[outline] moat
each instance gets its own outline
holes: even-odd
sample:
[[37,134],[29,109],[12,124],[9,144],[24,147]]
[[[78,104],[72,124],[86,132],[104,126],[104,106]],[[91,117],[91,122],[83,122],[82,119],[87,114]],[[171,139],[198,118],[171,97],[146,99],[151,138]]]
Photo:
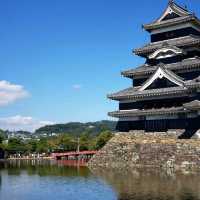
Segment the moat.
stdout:
[[200,199],[200,174],[193,172],[188,173],[183,171],[176,173],[170,170],[163,172],[150,169],[142,170],[116,170],[100,168],[102,169],[89,170],[85,165],[76,166],[72,163],[49,161],[9,161],[9,162],[0,162],[0,199],[5,200],[39,200],[37,199],[43,200],[47,199],[52,200],[83,200],[137,200],[184,200],[188,199],[192,200],[196,200]]

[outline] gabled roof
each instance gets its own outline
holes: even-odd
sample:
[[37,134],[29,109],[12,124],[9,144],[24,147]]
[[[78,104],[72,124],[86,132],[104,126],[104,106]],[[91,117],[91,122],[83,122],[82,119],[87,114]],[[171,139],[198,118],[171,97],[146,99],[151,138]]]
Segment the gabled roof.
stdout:
[[144,28],[148,31],[155,29],[172,25],[175,25],[186,22],[190,22],[189,21],[198,25],[200,25],[200,21],[199,20],[194,14],[194,13],[189,12],[187,9],[182,7],[177,4],[172,0],[170,0],[167,7],[164,11],[162,15],[155,21],[149,24],[143,25]]
[[199,89],[200,87],[200,82],[196,82],[192,81],[190,82],[186,82],[186,87],[179,87],[181,86],[174,87],[162,88],[145,90],[143,91],[139,91],[138,88],[131,87],[127,89],[108,95],[107,96],[109,99],[121,101],[122,100],[139,100],[151,99],[152,97],[156,99],[159,98],[174,97],[187,96],[192,93],[193,89]]
[[125,100],[138,100],[155,98],[169,98],[174,97],[187,96],[190,94],[191,94],[200,88],[200,77],[198,77],[192,80],[186,81],[180,80],[178,76],[177,76],[173,73],[168,70],[169,76],[173,77],[176,81],[180,81],[180,85],[182,82],[183,86],[177,86],[173,87],[163,88],[150,89],[142,90],[142,86],[132,87],[126,89],[113,94],[107,95],[107,97],[113,100],[120,100],[118,101]]
[[190,13],[187,9],[182,7],[177,4],[172,0],[170,0],[167,7],[163,13],[159,18],[159,19],[156,20],[156,22],[160,22],[164,20],[167,16],[173,13],[173,14],[177,14],[173,16],[176,16],[181,17],[189,15]]
[[164,66],[165,65],[160,65],[157,69],[155,73],[148,79],[144,82],[144,83],[139,89],[139,91],[142,91],[149,87],[155,80],[165,78],[169,80],[171,82],[178,86],[179,86],[183,87],[184,85],[184,80],[171,71],[166,69]]
[[[200,59],[199,57],[195,57],[193,58],[185,59],[180,62],[170,64],[166,64],[165,67],[167,69],[172,70],[178,72],[184,71],[187,70],[191,70],[196,69],[200,67]],[[151,74],[155,72],[157,68],[157,66],[151,66],[147,64],[145,64],[137,68],[128,70],[121,72],[121,73],[123,76],[131,78],[135,76],[145,76]]]

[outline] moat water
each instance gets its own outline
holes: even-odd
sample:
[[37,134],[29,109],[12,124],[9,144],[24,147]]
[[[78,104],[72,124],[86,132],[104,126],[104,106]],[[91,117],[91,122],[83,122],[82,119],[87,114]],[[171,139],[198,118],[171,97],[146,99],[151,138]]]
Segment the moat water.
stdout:
[[12,161],[8,162],[0,162],[0,200],[80,200],[200,200],[200,173],[194,172],[195,173],[181,172],[175,173],[172,171],[168,171],[162,172],[158,170],[111,170],[101,169],[89,170],[86,166],[82,165],[77,166],[73,163],[49,161]]

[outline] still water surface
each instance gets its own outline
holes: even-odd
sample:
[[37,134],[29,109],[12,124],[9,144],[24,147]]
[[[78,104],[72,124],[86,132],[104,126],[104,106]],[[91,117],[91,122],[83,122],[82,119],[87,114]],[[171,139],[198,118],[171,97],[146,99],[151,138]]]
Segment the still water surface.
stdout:
[[97,169],[90,171],[86,166],[74,166],[61,162],[58,163],[53,161],[38,162],[34,161],[14,161],[10,162],[0,162],[0,200],[200,200],[200,173],[174,173],[170,171],[161,173],[160,171],[148,170],[114,170]]

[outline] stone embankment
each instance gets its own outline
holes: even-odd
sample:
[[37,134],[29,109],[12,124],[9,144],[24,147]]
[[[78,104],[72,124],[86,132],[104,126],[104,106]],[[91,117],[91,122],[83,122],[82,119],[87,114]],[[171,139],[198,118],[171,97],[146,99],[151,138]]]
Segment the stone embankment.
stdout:
[[179,169],[183,168],[192,169],[190,168],[200,169],[200,139],[177,139],[177,136],[183,132],[182,130],[169,131],[164,133],[146,133],[143,131],[134,131],[127,133],[116,133],[114,137],[89,161],[88,166],[91,167],[127,168],[133,167],[138,168],[148,167],[169,168]]

